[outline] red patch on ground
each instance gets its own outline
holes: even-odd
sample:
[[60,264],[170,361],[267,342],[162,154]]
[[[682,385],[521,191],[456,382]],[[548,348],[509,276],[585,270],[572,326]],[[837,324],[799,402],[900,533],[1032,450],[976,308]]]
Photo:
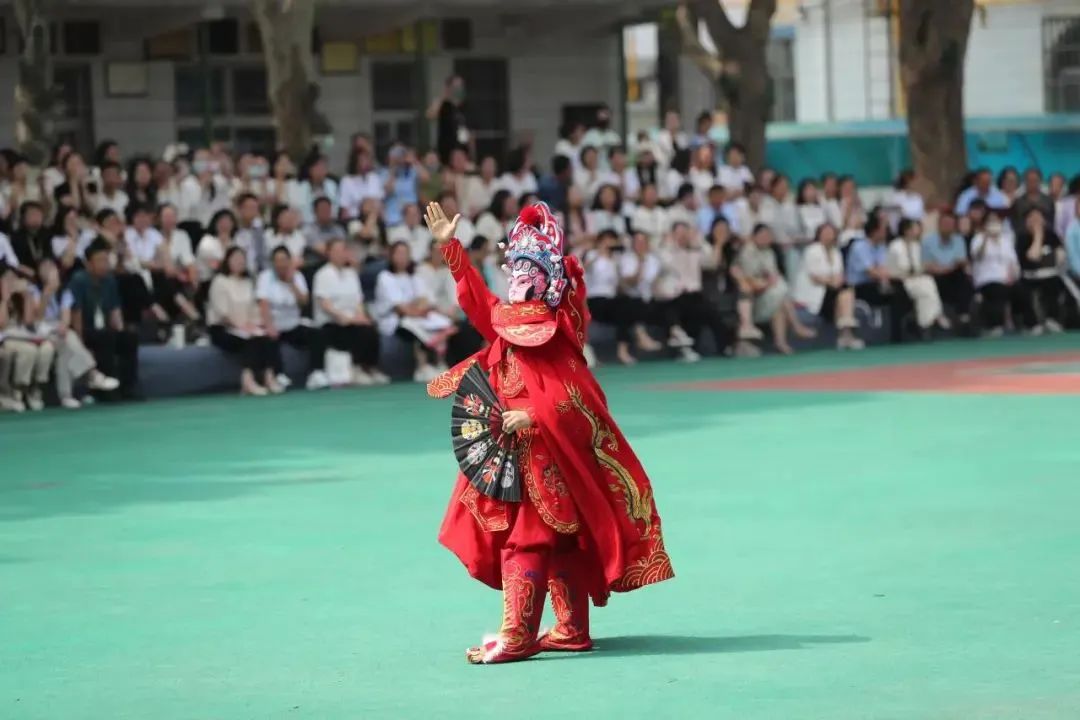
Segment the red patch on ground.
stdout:
[[918,392],[983,394],[1080,394],[1080,353],[1056,353],[1054,354],[915,364],[720,381],[708,381],[679,384],[666,387],[678,390],[744,391],[767,391]]

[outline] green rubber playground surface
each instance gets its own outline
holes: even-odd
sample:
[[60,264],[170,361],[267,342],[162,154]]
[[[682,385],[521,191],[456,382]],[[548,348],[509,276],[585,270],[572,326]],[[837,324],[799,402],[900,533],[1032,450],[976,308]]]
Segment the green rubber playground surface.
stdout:
[[[826,352],[794,357],[605,369],[600,374],[616,416],[652,476],[677,578],[612,600],[592,621],[599,651],[583,656],[552,656],[508,667],[467,667],[463,649],[499,625],[500,595],[472,581],[435,539],[455,471],[446,430],[449,408],[410,386],[253,399],[220,396],[0,419],[0,717],[4,720],[184,720],[432,718],[662,718],[955,720],[1080,718],[1080,395],[1076,395],[1080,337],[1060,337],[875,349],[855,356]],[[928,377],[945,361],[995,362],[993,374],[1043,384],[1040,392],[837,390],[836,370],[875,368]],[[722,382],[828,371],[831,390],[725,389]]]

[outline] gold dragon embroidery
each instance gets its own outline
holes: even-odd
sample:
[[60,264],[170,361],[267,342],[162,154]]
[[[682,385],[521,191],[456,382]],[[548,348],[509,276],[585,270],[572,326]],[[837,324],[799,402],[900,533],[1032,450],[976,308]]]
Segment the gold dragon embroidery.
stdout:
[[[609,486],[612,491],[622,493],[628,515],[633,522],[644,522],[644,535],[648,534],[652,525],[652,503],[651,490],[642,493],[630,472],[614,457],[606,451],[618,452],[618,444],[615,436],[611,429],[602,423],[596,414],[587,407],[577,387],[567,384],[566,389],[570,398],[569,402],[585,417],[591,428],[591,440],[594,454],[599,464],[611,473],[615,481]],[[564,412],[563,407],[559,407],[560,412]]]

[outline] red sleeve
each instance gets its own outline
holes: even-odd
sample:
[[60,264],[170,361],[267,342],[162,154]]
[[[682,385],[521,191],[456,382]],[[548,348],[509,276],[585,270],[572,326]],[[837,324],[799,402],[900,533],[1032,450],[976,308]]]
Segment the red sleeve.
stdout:
[[479,272],[473,267],[462,244],[455,238],[442,248],[444,258],[456,282],[458,302],[473,327],[489,342],[494,342],[496,335],[491,323],[491,309],[500,302],[497,297],[491,293]]

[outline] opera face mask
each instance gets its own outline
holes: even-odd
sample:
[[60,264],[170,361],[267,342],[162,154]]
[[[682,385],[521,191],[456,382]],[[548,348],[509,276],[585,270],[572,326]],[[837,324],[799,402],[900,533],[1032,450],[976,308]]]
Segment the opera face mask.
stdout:
[[516,261],[510,269],[510,275],[508,299],[510,303],[518,303],[543,298],[548,288],[548,278],[545,272],[535,263],[522,257]]

